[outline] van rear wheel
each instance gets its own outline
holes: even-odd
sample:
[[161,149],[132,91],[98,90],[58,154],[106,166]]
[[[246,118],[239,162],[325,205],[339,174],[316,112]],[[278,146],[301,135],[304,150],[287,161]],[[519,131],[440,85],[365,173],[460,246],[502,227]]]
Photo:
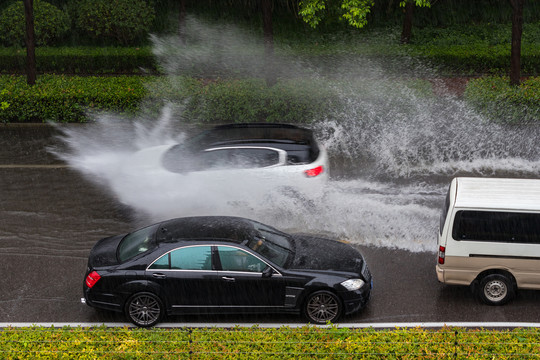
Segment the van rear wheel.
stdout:
[[490,274],[481,278],[477,290],[477,294],[484,303],[491,305],[502,305],[507,303],[514,297],[515,293],[514,283],[508,275],[500,274]]

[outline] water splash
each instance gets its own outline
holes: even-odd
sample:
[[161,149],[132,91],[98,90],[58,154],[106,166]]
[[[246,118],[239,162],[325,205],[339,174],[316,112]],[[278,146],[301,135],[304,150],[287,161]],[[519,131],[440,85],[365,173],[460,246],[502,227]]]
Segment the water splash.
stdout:
[[[399,248],[414,251],[433,251],[439,212],[450,178],[460,175],[537,177],[540,172],[540,156],[536,145],[539,133],[538,127],[521,128],[499,125],[475,113],[462,101],[452,96],[433,96],[426,88],[426,82],[396,78],[396,74],[389,74],[384,66],[357,57],[347,63],[346,71],[334,66],[332,72],[317,70],[317,64],[307,60],[296,60],[288,69],[295,69],[301,64],[311,64],[302,71],[327,82],[340,97],[341,102],[327,118],[316,119],[311,126],[332,158],[332,178],[322,196],[313,199],[276,190],[252,184],[240,194],[231,192],[235,178],[218,182],[203,178],[193,181],[168,174],[159,168],[142,168],[133,159],[133,154],[157,146],[182,142],[197,130],[182,121],[182,108],[177,104],[166,105],[157,119],[145,118],[124,119],[112,114],[96,115],[92,124],[62,127],[62,139],[69,151],[52,150],[60,157],[91,180],[100,183],[121,202],[133,208],[149,223],[179,216],[204,215],[232,215],[249,217],[286,230],[315,233],[329,233],[359,244]],[[187,66],[194,63],[207,70],[214,69],[231,74],[245,69],[244,76],[257,74],[257,65],[246,65],[246,53],[258,53],[245,49],[255,43],[253,39],[231,27],[220,31],[206,24],[192,23],[191,46],[180,47],[176,38],[154,38],[156,54],[171,75],[193,71]],[[236,37],[241,41],[226,46],[216,46],[216,39],[232,39]],[[242,60],[235,59],[233,51],[222,52],[227,48],[238,50]],[[357,64],[356,72],[351,72],[351,64]],[[221,56],[212,57],[217,48]]]

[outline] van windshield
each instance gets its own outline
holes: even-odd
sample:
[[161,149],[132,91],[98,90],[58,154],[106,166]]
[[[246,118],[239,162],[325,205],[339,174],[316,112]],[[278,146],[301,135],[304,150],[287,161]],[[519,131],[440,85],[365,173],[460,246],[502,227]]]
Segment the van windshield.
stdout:
[[450,187],[447,192],[446,198],[444,204],[440,218],[440,226],[439,231],[441,236],[443,231],[444,226],[448,213],[450,205]]

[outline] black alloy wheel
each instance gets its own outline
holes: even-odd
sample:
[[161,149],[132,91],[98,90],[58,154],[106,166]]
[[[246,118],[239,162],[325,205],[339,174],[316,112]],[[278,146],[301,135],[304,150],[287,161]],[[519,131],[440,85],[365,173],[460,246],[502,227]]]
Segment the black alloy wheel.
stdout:
[[131,322],[140,327],[151,327],[155,325],[160,321],[164,314],[163,302],[154,294],[146,292],[135,293],[127,302],[125,309],[126,316],[128,317]]
[[342,304],[339,298],[333,293],[329,291],[324,290],[313,293],[309,295],[305,303],[303,311],[305,316],[309,322],[317,324],[325,324],[328,322],[335,322],[341,316],[342,308]]

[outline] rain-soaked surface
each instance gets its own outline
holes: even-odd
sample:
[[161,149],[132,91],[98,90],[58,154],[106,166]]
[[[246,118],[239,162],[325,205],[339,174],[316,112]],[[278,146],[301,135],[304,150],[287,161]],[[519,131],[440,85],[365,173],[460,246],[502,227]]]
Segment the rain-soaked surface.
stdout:
[[[168,218],[195,215],[231,215],[248,217],[287,231],[321,234],[348,241],[364,253],[374,278],[373,297],[366,308],[343,322],[522,321],[538,321],[540,313],[540,292],[520,291],[517,299],[502,308],[480,305],[467,288],[445,286],[438,283],[435,272],[436,240],[440,210],[450,180],[456,176],[502,176],[536,178],[540,175],[539,126],[509,126],[478,114],[454,94],[445,92],[441,81],[435,96],[424,88],[430,83],[410,80],[411,76],[436,76],[428,68],[402,57],[389,64],[376,63],[373,59],[346,59],[342,56],[340,61],[322,67],[306,59],[283,59],[275,64],[282,78],[303,77],[326,88],[339,105],[309,125],[328,152],[331,162],[330,179],[323,193],[312,197],[263,189],[252,186],[242,194],[231,194],[232,184],[224,181],[213,194],[187,176],[159,176],[158,166],[142,169],[133,154],[156,146],[182,142],[201,129],[185,122],[182,106],[165,100],[157,114],[155,96],[150,107],[154,113],[128,119],[112,114],[95,115],[88,124],[57,125],[0,125],[0,322],[85,322],[125,321],[121,316],[96,311],[79,303],[88,253],[96,240]],[[178,76],[202,68],[205,76],[215,70],[222,74],[253,76],[260,73],[259,62],[234,56],[258,42],[233,28],[206,24],[190,19],[188,28],[194,29],[183,48],[175,38],[154,38],[154,52],[170,78],[170,88],[181,91],[183,84]],[[296,322],[300,318],[279,316],[245,317],[226,317],[178,318],[173,320],[216,322]]]
[[[119,202],[106,186],[98,185],[54,157],[49,156],[46,148],[62,142],[53,135],[58,131],[47,126],[1,126],[0,131],[0,258],[0,322],[95,322],[125,321],[122,316],[93,309],[79,303],[87,256],[92,245],[100,238],[132,229],[149,220],[134,215],[134,211]],[[512,321],[538,321],[540,314],[540,292],[521,291],[513,302],[503,307],[492,307],[479,304],[467,288],[443,286],[437,282],[435,272],[435,224],[418,219],[418,226],[429,223],[430,238],[418,240],[422,245],[400,245],[400,239],[394,238],[397,247],[391,247],[389,243],[362,242],[360,237],[349,232],[348,237],[365,255],[374,276],[374,288],[369,306],[358,314],[345,318],[342,322]],[[171,321],[206,322],[211,325],[217,322],[298,322],[301,318],[274,316],[230,316],[174,317]],[[390,190],[388,184],[369,191],[364,187],[366,183],[347,179],[349,186],[344,188],[347,197],[395,197],[399,189]],[[400,218],[413,216],[416,212],[401,214],[392,211],[387,219],[387,237],[399,235]],[[335,218],[345,227],[356,219],[361,223],[365,209],[346,208],[346,219]],[[302,231],[318,233],[322,231],[305,222],[300,225]],[[442,193],[417,195],[440,198]],[[70,129],[80,129],[86,125],[69,125]],[[286,229],[290,224],[271,224]],[[380,225],[374,225],[373,230],[381,233]],[[441,188],[446,187],[446,181],[440,179]],[[322,221],[315,212],[311,216]],[[428,215],[432,221],[436,223],[436,217]]]

